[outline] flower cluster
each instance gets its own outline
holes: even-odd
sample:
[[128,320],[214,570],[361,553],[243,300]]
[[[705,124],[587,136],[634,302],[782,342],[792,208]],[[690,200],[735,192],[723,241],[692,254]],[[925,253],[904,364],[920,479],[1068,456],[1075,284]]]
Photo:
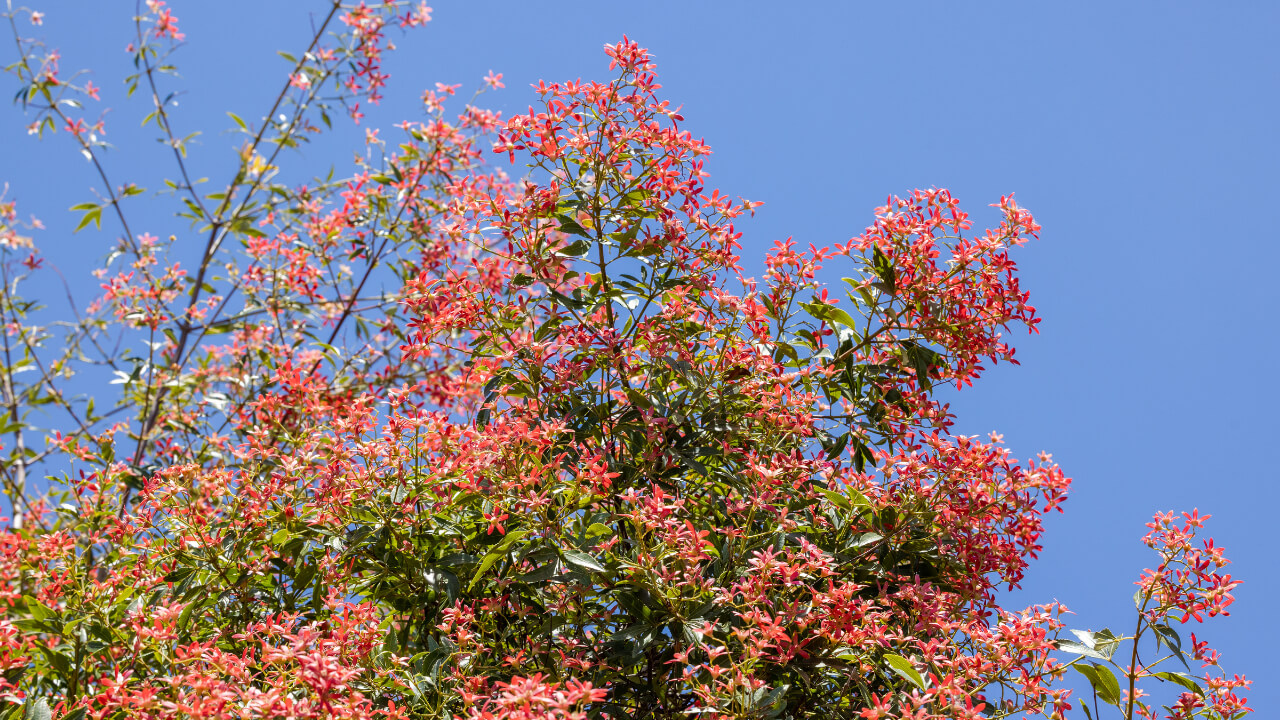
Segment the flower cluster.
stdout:
[[1197,510],[1190,513],[1182,513],[1180,518],[1172,512],[1159,514],[1146,526],[1151,530],[1142,540],[1160,554],[1161,562],[1156,569],[1147,571],[1138,583],[1143,596],[1151,605],[1147,615],[1153,619],[1173,611],[1182,613],[1181,623],[1192,619],[1201,623],[1206,616],[1229,615],[1226,609],[1235,601],[1232,592],[1241,582],[1219,571],[1229,563],[1220,547],[1216,546],[1212,538],[1204,540],[1199,547],[1194,543],[1196,532],[1210,516],[1201,516]]
[[[988,362],[1014,359],[1003,331],[1038,322],[1009,253],[1040,230],[1029,213],[1003,197],[994,229],[979,233],[945,189],[892,197],[862,234],[834,248],[776,242],[757,279],[742,268],[739,221],[761,205],[707,187],[709,145],[683,129],[681,112],[662,97],[651,55],[629,38],[605,48],[613,80],[538,84],[539,107],[508,118],[476,107],[445,115],[458,86],[439,85],[423,94],[426,118],[399,123],[397,143],[371,128],[348,175],[288,186],[288,149],[315,135],[339,106],[359,121],[360,103],[381,98],[388,28],[424,25],[431,8],[390,3],[334,4],[306,51],[281,74],[278,99],[256,127],[232,117],[244,139],[227,185],[206,193],[191,177],[159,84],[182,32],[161,1],[138,20],[135,85],[152,90],[148,118],[175,155],[179,211],[199,230],[164,242],[134,226],[128,198],[145,194],[136,183],[111,183],[84,128],[53,99],[41,112],[71,124],[77,148],[93,159],[105,200],[77,206],[82,225],[119,224],[115,255],[98,273],[103,294],[57,344],[17,293],[16,209],[0,201],[5,350],[0,397],[16,442],[2,468],[13,519],[0,533],[0,695],[12,716],[96,718],[443,718],[495,720],[854,718],[931,720],[1067,714],[1071,695],[1058,681],[1074,665],[1118,708],[1124,700],[1094,665],[1064,664],[1058,650],[1109,660],[1119,639],[1102,631],[1073,646],[1061,641],[1063,606],[1002,607],[997,588],[1018,585],[1041,546],[1044,514],[1061,509],[1070,481],[1047,453],[1023,463],[999,442],[954,435],[936,383],[969,388]],[[1158,517],[1148,541],[1163,560],[1140,584],[1140,618],[1168,644],[1166,618],[1222,615],[1235,588],[1213,543],[1193,544],[1196,514]],[[1245,680],[1217,673],[1217,654],[1192,636],[1193,655],[1209,669],[1169,717],[1239,717]],[[35,97],[58,86],[55,66],[25,50],[15,72]],[[109,369],[118,392],[80,401],[63,392],[66,376]],[[25,445],[47,409],[61,421],[44,456]],[[530,166],[518,183],[483,162],[485,148]],[[58,464],[65,479],[42,495],[25,477]],[[832,268],[850,273],[843,298],[822,280]],[[1135,660],[1130,680],[1150,674]]]

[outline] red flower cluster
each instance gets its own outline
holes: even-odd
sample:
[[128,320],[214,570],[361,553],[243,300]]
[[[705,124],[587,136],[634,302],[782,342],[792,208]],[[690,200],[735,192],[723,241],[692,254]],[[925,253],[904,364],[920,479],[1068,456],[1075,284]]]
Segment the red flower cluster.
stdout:
[[[1002,608],[996,589],[1018,584],[1041,545],[1044,515],[1062,506],[1070,481],[1048,455],[1020,463],[999,442],[954,435],[936,383],[968,388],[989,362],[1014,359],[1004,331],[1038,323],[1009,253],[1040,230],[1029,213],[1002,197],[996,227],[979,234],[948,191],[933,189],[890,199],[863,234],[832,248],[777,241],[757,279],[741,268],[739,219],[761,205],[706,188],[708,145],[681,128],[681,112],[662,98],[650,54],[628,39],[606,48],[614,79],[537,85],[540,107],[507,119],[477,107],[446,117],[452,85],[423,94],[429,118],[401,123],[399,144],[370,131],[350,176],[293,187],[280,181],[287,155],[342,106],[358,121],[360,102],[380,99],[387,27],[425,24],[431,8],[336,3],[303,56],[289,61],[276,102],[257,127],[232,117],[244,138],[230,182],[212,193],[196,188],[158,90],[162,39],[183,39],[164,3],[150,2],[134,50],[158,132],[174,151],[180,212],[199,229],[181,267],[178,242],[131,230],[128,199],[144,191],[99,174],[106,202],[81,204],[82,224],[119,223],[118,252],[100,272],[104,294],[56,343],[15,290],[33,263],[11,204],[0,204],[1,305],[7,349],[0,376],[17,446],[3,467],[13,519],[0,534],[0,698],[26,717],[124,718],[429,717],[494,720],[617,718],[979,718],[1067,714],[1071,694],[1057,683],[1073,665],[1127,718],[1150,713],[1135,682],[1168,675],[1131,661],[1126,696],[1104,661],[1148,631],[1182,653],[1166,618],[1223,615],[1235,587],[1213,542],[1192,543],[1200,516],[1158,516],[1147,539],[1163,561],[1140,582],[1139,631],[1132,639],[1102,631],[1060,640],[1062,605]],[[1171,680],[1189,688],[1167,717],[1240,717],[1244,680],[1219,673],[1216,653],[1192,635],[1192,653],[1210,672]],[[81,401],[62,391],[67,374],[109,367],[119,392]],[[46,63],[25,49],[16,72],[34,98],[57,85]],[[51,407],[63,422],[44,456],[26,448],[36,413]],[[63,121],[90,160],[100,148],[51,95],[41,117]],[[482,146],[530,164],[519,184],[482,163]],[[67,479],[44,496],[26,485],[27,473],[59,464]],[[832,268],[852,275],[837,290],[823,281]],[[326,46],[329,25],[346,30]]]

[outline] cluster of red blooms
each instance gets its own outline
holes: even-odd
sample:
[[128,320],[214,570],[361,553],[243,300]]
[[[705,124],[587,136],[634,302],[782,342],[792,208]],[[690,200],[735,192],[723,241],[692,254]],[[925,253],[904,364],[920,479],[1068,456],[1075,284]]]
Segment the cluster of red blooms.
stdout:
[[185,39],[185,34],[178,30],[178,21],[170,9],[165,8],[166,3],[161,0],[146,0],[146,4],[150,12],[155,15],[152,31],[155,38],[167,38],[175,42],[180,42]]
[[[381,92],[390,76],[382,71],[382,54],[395,48],[385,35],[386,24],[390,20],[396,20],[401,28],[411,28],[425,25],[431,19],[431,8],[420,2],[415,8],[408,10],[398,18],[393,14],[388,17],[387,8],[394,7],[392,3],[382,3],[372,8],[362,0],[359,4],[343,13],[340,20],[352,29],[351,35],[354,45],[350,50],[356,72],[348,74],[343,83],[346,90],[353,97],[363,97],[373,104],[378,104],[382,97]],[[351,117],[357,124],[364,114],[360,111],[360,105],[358,101],[348,109]]]
[[[1196,533],[1210,517],[1195,510],[1190,513],[1158,513],[1147,526],[1150,530],[1143,541],[1160,555],[1161,563],[1154,569],[1148,569],[1137,583],[1140,589],[1137,601],[1147,627],[1166,627],[1169,621],[1202,623],[1208,616],[1229,615],[1227,609],[1234,601],[1232,591],[1241,583],[1221,571],[1229,562],[1211,537],[1196,544]],[[1190,637],[1195,659],[1201,661],[1203,669],[1215,671],[1205,675],[1205,688],[1199,692],[1188,690],[1179,696],[1169,716],[1178,720],[1200,716],[1202,711],[1212,711],[1213,717],[1236,718],[1249,711],[1241,691],[1250,685],[1242,675],[1226,676],[1219,663],[1219,653],[1192,633]],[[1144,717],[1158,717],[1150,708],[1143,707]],[[1144,667],[1136,672],[1148,672]]]
[[[681,113],[661,97],[649,53],[628,39],[606,48],[614,81],[538,84],[541,108],[507,119],[472,107],[451,121],[442,112],[453,85],[427,94],[428,121],[402,124],[404,144],[346,179],[297,188],[276,184],[262,129],[240,152],[240,169],[227,191],[203,197],[186,187],[185,205],[211,228],[201,265],[183,271],[154,236],[128,233],[121,245],[130,266],[110,269],[95,317],[148,335],[150,352],[123,384],[120,408],[137,416],[111,423],[55,393],[37,396],[80,422],[56,437],[72,473],[56,499],[10,497],[16,519],[0,537],[0,696],[29,716],[51,711],[77,718],[452,718],[470,720],[840,718],[933,720],[1067,714],[1070,693],[1057,684],[1068,667],[1057,652],[1064,607],[1001,608],[995,590],[1017,584],[1040,548],[1044,514],[1059,509],[1071,482],[1049,456],[1020,463],[999,442],[952,435],[934,381],[969,387],[989,362],[1014,359],[1002,331],[1038,322],[1008,252],[1040,230],[1028,212],[1002,197],[998,226],[980,235],[945,189],[889,199],[865,233],[834,249],[776,244],[758,281],[741,270],[738,219],[761,205],[705,188],[708,145],[681,128]],[[1175,611],[1197,619],[1222,613],[1234,587],[1218,548],[1191,544],[1198,515],[1159,517],[1148,540],[1164,562],[1141,581],[1149,624]],[[388,23],[425,24],[429,7],[335,6],[356,69],[337,84],[357,121],[360,98],[378,101]],[[294,118],[275,128],[288,141],[311,131],[318,81],[338,75],[336,54],[320,50],[294,67],[280,98],[298,94]],[[1211,675],[1167,717],[1240,717],[1242,679]],[[495,133],[494,152],[530,160],[530,174],[518,185],[482,164],[479,138]],[[850,270],[848,303],[834,297],[821,280],[824,262]],[[42,353],[8,294],[1,309],[35,357]],[[172,14],[153,1],[154,38],[182,39]],[[1193,637],[1195,657],[1216,668],[1217,655]],[[10,237],[15,212],[4,204],[0,238]]]
[[1161,555],[1162,563],[1154,570],[1148,570],[1139,584],[1145,597],[1156,605],[1148,613],[1165,612],[1174,607],[1183,614],[1182,623],[1192,619],[1202,623],[1205,616],[1228,615],[1226,608],[1235,600],[1230,593],[1240,582],[1232,580],[1231,575],[1218,572],[1228,563],[1221,548],[1216,546],[1212,538],[1203,541],[1201,548],[1194,545],[1196,532],[1210,516],[1200,516],[1198,510],[1182,514],[1181,520],[1172,512],[1157,515],[1147,526],[1150,530],[1143,541]]

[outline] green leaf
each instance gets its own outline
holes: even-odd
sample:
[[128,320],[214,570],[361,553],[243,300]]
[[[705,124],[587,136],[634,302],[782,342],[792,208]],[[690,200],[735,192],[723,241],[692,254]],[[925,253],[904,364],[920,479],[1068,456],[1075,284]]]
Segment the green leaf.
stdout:
[[1122,695],[1118,681],[1111,669],[1105,666],[1095,663],[1094,665],[1098,676],[1102,684],[1105,688],[1105,692],[1098,694],[1103,700],[1118,707],[1121,703]]
[[868,509],[872,508],[870,501],[857,489],[850,487],[845,487],[845,493],[851,504],[859,508]]
[[1082,643],[1068,640],[1058,640],[1055,644],[1058,650],[1084,656],[1105,660],[1107,658],[1102,654]]
[[47,701],[43,697],[33,701],[28,700],[24,707],[23,720],[52,720],[52,714]]
[[580,257],[586,254],[591,244],[586,240],[579,240],[559,250],[556,254],[560,256],[573,257]]
[[876,467],[876,459],[871,448],[864,442],[859,441],[855,443],[854,451],[852,454],[855,468],[859,473],[863,472],[866,466]]
[[788,684],[784,684],[769,689],[766,693],[766,688],[762,687],[757,690],[755,694],[756,699],[753,706],[758,709],[767,709],[772,708],[779,712],[775,712],[768,715],[768,717],[774,717],[784,708],[780,704],[783,700],[784,696],[791,686]]
[[505,557],[513,544],[529,533],[525,530],[516,530],[506,534],[501,541],[489,550],[481,561],[472,581],[468,587],[468,591],[473,590],[488,570],[501,559]]
[[867,532],[862,534],[849,545],[853,548],[860,548],[874,543],[884,538],[883,536],[874,532]]
[[548,580],[556,575],[557,567],[557,562],[548,562],[522,575],[518,576],[517,581],[525,583],[534,583]]
[[819,492],[827,497],[832,503],[841,508],[847,510],[852,510],[852,506],[848,498],[845,494],[838,491],[824,488],[818,488]]
[[903,657],[892,653],[886,653],[883,658],[894,672],[918,688],[924,689],[924,681],[920,674],[915,668],[910,661]]
[[1189,675],[1178,672],[1165,671],[1152,674],[1162,680],[1173,682],[1179,685],[1201,697],[1204,697],[1204,691]]
[[1078,638],[1081,643],[1090,649],[1094,649],[1096,644],[1094,637],[1094,633],[1090,631],[1072,629],[1070,632]]
[[565,233],[589,238],[590,236],[586,229],[573,219],[566,215],[557,215],[556,218],[559,222],[559,226],[558,230]]
[[228,116],[238,125],[241,130],[248,130],[246,123],[239,117],[235,113],[227,112]]
[[96,227],[100,229],[101,221],[101,208],[97,208],[86,212],[82,219],[73,232],[77,232],[86,227],[91,221],[94,222]]
[[614,533],[613,529],[607,525],[597,522],[590,525],[585,531],[585,537],[589,538],[604,535],[610,535]]
[[1160,623],[1149,625],[1157,633],[1157,649],[1161,643],[1169,647],[1172,652],[1187,669],[1190,670],[1185,654],[1181,648],[1182,641],[1179,635],[1169,624]]
[[940,364],[941,355],[935,351],[912,341],[907,341],[902,344],[904,359],[914,372],[920,388],[927,391],[933,387],[930,375],[932,368]]
[[840,456],[847,446],[851,437],[850,433],[844,433],[829,444],[824,441],[823,443],[826,454],[828,460],[834,460]]
[[646,623],[636,623],[614,633],[609,638],[608,642],[613,643],[624,643],[641,639],[651,634],[656,628],[654,625]]
[[784,342],[778,342],[774,351],[773,357],[775,361],[780,363],[787,361],[798,363],[800,359],[797,350],[791,344]]
[[896,293],[896,270],[893,266],[892,261],[877,247],[873,248],[872,266],[877,275],[883,283],[888,294],[892,295]]
[[1119,683],[1110,669],[1097,663],[1090,663],[1086,665],[1076,664],[1072,666],[1089,680],[1094,691],[1098,698],[1109,704],[1119,707],[1121,698]]
[[1094,633],[1094,648],[1108,660],[1110,660],[1119,647],[1121,641],[1108,629],[1105,628]]
[[840,308],[836,307],[829,307],[827,312],[828,320],[831,320],[851,330],[857,330],[856,322],[847,312]]
[[49,608],[33,597],[28,595],[23,598],[26,604],[28,611],[34,619],[42,621],[58,617],[57,613],[53,610]]
[[591,572],[605,572],[606,568],[598,563],[593,557],[582,552],[566,550],[562,554],[565,561],[572,566]]

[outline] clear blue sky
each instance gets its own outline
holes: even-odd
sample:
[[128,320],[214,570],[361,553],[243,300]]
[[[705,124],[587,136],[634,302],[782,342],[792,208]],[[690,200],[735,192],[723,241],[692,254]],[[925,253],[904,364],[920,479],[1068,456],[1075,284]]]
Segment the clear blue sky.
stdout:
[[[1132,583],[1154,557],[1139,541],[1153,510],[1201,508],[1244,582],[1231,618],[1204,629],[1230,669],[1253,677],[1252,704],[1263,718],[1280,709],[1269,658],[1280,637],[1268,607],[1277,589],[1277,550],[1270,546],[1280,494],[1274,452],[1276,389],[1266,374],[1276,361],[1277,197],[1280,3],[1025,3],[491,2],[436,0],[433,24],[404,38],[388,66],[393,76],[382,111],[365,120],[374,127],[417,116],[416,96],[439,80],[475,88],[489,69],[504,73],[507,87],[481,103],[510,113],[535,102],[530,82],[609,76],[601,47],[627,34],[655,53],[667,98],[684,107],[687,128],[713,145],[710,186],[766,203],[746,230],[745,265],[753,268],[775,238],[830,245],[860,233],[886,195],[929,186],[949,187],[981,224],[995,216],[979,210],[1011,190],[1044,226],[1043,239],[1018,253],[1025,285],[1042,316],[1041,335],[1016,337],[1022,367],[1001,366],[955,400],[959,433],[1001,432],[1017,456],[1050,450],[1076,482],[1066,515],[1052,519],[1044,553],[1014,604],[1059,599],[1078,612],[1076,627],[1130,629]],[[174,116],[180,130],[206,131],[194,159],[199,174],[222,178],[231,158],[224,111],[260,117],[287,68],[274,50],[298,48],[327,2],[172,1],[188,43],[178,56],[187,92]],[[23,134],[21,112],[0,110],[0,181],[11,183],[10,196],[50,225],[37,239],[48,254],[90,289],[83,258],[105,254],[108,233],[71,235],[70,205],[89,199],[90,172],[62,137],[40,144]],[[63,68],[96,66],[116,150],[107,160],[119,173],[167,171],[159,147],[137,129],[143,106],[124,99],[118,79],[128,71],[129,3],[46,1],[44,34],[64,51]],[[149,232],[183,233],[183,225],[158,213]]]

